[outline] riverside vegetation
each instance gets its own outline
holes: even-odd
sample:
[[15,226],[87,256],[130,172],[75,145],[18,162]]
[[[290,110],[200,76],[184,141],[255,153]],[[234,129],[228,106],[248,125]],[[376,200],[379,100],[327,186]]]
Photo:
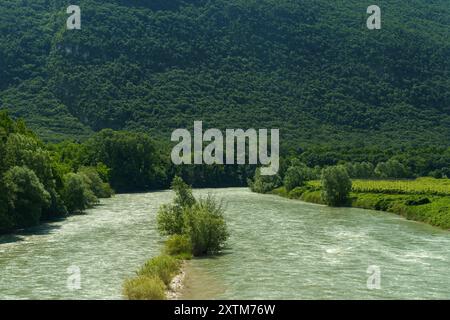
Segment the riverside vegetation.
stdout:
[[[284,172],[284,177],[262,177],[256,173],[254,179],[248,182],[253,191],[261,193],[270,193],[294,199],[333,206],[351,206],[361,208],[386,211],[401,215],[408,219],[427,223],[445,229],[450,229],[450,180],[446,178],[437,179],[432,177],[421,177],[413,179],[398,179],[407,175],[407,169],[400,162],[392,160],[385,163],[380,163],[375,167],[369,163],[349,163],[328,167],[321,170],[309,168],[295,158],[291,162],[291,166]],[[351,177],[365,177],[366,179],[351,179]]]
[[[448,1],[438,0],[431,5],[425,0],[417,0],[414,5],[403,1],[395,1],[383,5],[391,15],[383,25],[383,33],[366,30],[365,22],[367,5],[355,0],[346,0],[337,11],[333,2],[325,0],[303,1],[187,0],[143,2],[118,0],[108,1],[81,0],[83,31],[65,30],[67,1],[57,0],[35,0],[31,6],[29,1],[5,0],[0,2],[0,110],[7,110],[14,119],[24,118],[34,131],[12,132],[7,121],[2,121],[0,149],[1,166],[0,233],[35,225],[43,221],[82,211],[96,203],[96,198],[116,192],[136,192],[167,188],[175,174],[194,187],[218,187],[243,186],[255,173],[255,166],[174,166],[170,161],[169,137],[173,128],[191,128],[193,121],[202,120],[206,128],[281,128],[281,178],[290,165],[290,158],[295,157],[317,172],[342,161],[358,164],[357,172],[374,163],[385,178],[442,177],[450,176],[449,116],[446,108],[450,104],[449,59]],[[24,144],[27,156],[14,154],[15,139]],[[39,151],[41,159],[20,160]],[[406,19],[422,27],[413,29],[405,24]],[[37,135],[49,143],[37,142],[35,146],[29,140],[38,141]],[[94,187],[88,180],[104,185]]]
[[[450,228],[449,207],[446,185],[450,174],[450,114],[450,64],[449,55],[450,37],[448,0],[395,1],[383,4],[388,14],[381,32],[368,31],[364,24],[367,5],[357,0],[342,1],[339,7],[327,0],[302,1],[282,0],[249,1],[245,0],[102,1],[79,0],[83,15],[83,32],[65,30],[67,0],[2,0],[0,6],[0,110],[8,110],[14,121],[4,112],[0,112],[0,233],[10,232],[84,211],[115,192],[137,192],[168,188],[175,175],[195,187],[245,186],[248,179],[251,190],[337,206],[352,206],[389,211],[445,228]],[[188,196],[186,201],[161,208],[159,222],[161,232],[168,236],[163,255],[148,262],[124,287],[124,294],[132,299],[163,298],[168,279],[179,272],[182,260],[191,256],[218,253],[225,237],[220,206],[212,199],[193,200]],[[174,166],[170,161],[169,137],[172,128],[188,128],[200,118],[210,128],[281,128],[280,171],[276,177],[265,177],[253,166]],[[204,236],[209,228],[218,234],[213,240]],[[29,129],[20,118],[26,119]]]
[[[447,26],[450,13],[447,0],[405,2],[395,1],[383,4],[384,12],[390,12],[381,32],[368,31],[365,23],[367,5],[357,0],[345,0],[336,11],[335,3],[325,0],[303,1],[281,0],[248,1],[244,0],[184,0],[143,2],[118,0],[106,1],[80,0],[78,4],[82,10],[82,30],[66,30],[67,2],[60,0],[37,0],[33,1],[5,0],[0,2],[0,110],[7,110],[14,119],[24,118],[35,133],[11,132],[7,121],[2,121],[0,148],[12,149],[19,134],[28,138],[17,143],[27,145],[27,154],[40,154],[41,160],[12,161],[14,150],[0,152],[1,193],[0,210],[0,232],[8,232],[90,207],[96,202],[81,169],[86,166],[117,192],[136,192],[167,188],[175,174],[194,187],[218,187],[243,186],[255,173],[255,166],[173,166],[170,161],[169,137],[173,128],[191,128],[193,121],[202,120],[205,128],[281,128],[280,175],[282,180],[293,156],[310,167],[318,179],[323,168],[345,162],[356,168],[345,167],[352,178],[385,178],[450,177],[449,113],[447,107],[450,103],[449,61],[450,30]],[[38,136],[51,144],[40,142],[34,146],[26,141]],[[282,184],[273,180],[274,187],[265,184],[261,186],[271,190]],[[77,189],[79,197],[72,197],[71,187]],[[352,176],[351,170],[370,174]],[[404,20],[421,27],[412,29]],[[97,198],[112,191],[99,193]]]
[[[174,166],[170,160],[171,146],[154,139],[146,133],[118,131],[107,129],[100,131],[83,142],[65,141],[58,143],[44,143],[20,120],[14,121],[4,112],[0,112],[0,202],[0,233],[11,232],[18,229],[34,226],[44,221],[61,218],[73,213],[80,213],[96,204],[99,198],[112,196],[113,192],[137,192],[168,188],[174,176],[179,176],[190,185],[201,187],[250,186],[254,191],[264,193],[272,192],[308,201],[322,203],[319,179],[324,168],[341,164],[353,182],[349,205],[393,211],[412,219],[423,221],[445,228],[449,228],[447,204],[450,153],[450,149],[408,150],[391,155],[391,150],[373,150],[363,157],[350,154],[308,150],[299,150],[293,154],[288,152],[281,156],[279,174],[275,176],[261,176],[253,165],[220,165]],[[206,199],[195,206],[208,206]],[[423,176],[431,177],[414,180]]]
[[183,260],[189,260],[194,257],[217,254],[221,251],[229,235],[224,218],[222,205],[217,200],[210,196],[204,199],[195,199],[192,193],[192,189],[179,177],[175,177],[172,183],[172,188],[175,193],[174,203],[160,206],[157,217],[158,228],[162,236],[168,236],[163,249],[163,254],[146,262],[142,268],[138,270],[135,277],[125,281],[123,291],[126,298],[133,300],[162,300],[167,298],[166,291],[171,289],[171,281],[180,271]]
[[114,193],[107,181],[108,170],[100,161],[94,165],[80,165],[75,168],[60,160],[56,153],[51,150],[39,140],[37,136],[25,126],[24,121],[13,121],[4,112],[0,112],[0,233],[37,225],[43,221],[63,217],[70,213],[78,213],[97,204],[99,198],[109,197]]
[[175,166],[170,160],[170,146],[152,138],[148,134],[136,132],[116,131],[109,129],[102,130],[83,142],[69,140],[58,143],[46,143],[40,140],[36,134],[26,126],[24,120],[13,121],[5,111],[0,112],[0,233],[13,232],[18,229],[36,226],[42,222],[65,217],[70,214],[81,213],[98,203],[98,199],[112,196],[116,192],[120,193],[149,191],[168,188],[174,176],[179,176],[190,184],[201,187],[245,186],[245,182],[254,172],[254,166],[223,165]]

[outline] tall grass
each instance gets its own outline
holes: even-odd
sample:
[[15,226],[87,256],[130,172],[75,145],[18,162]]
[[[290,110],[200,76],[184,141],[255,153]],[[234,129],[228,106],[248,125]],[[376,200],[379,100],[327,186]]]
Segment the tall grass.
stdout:
[[[398,214],[410,220],[424,222],[445,229],[450,229],[450,179],[437,179],[425,177],[414,180],[353,180],[352,193],[350,194],[352,207],[376,210],[386,211]],[[320,181],[309,181],[305,187],[297,188],[288,193],[284,188],[277,189],[272,193],[293,199],[297,199],[309,202],[320,203]]]
[[432,196],[400,194],[360,193],[352,193],[352,206],[361,208],[386,211],[398,214],[410,220],[423,222],[445,229],[450,229],[450,198],[441,196]]
[[192,259],[192,253],[193,249],[190,237],[186,235],[173,235],[166,240],[164,250],[165,254],[172,256],[178,259],[187,260]]
[[138,272],[138,276],[153,277],[159,277],[163,281],[166,286],[170,286],[169,285],[172,279],[179,272],[180,268],[180,261],[170,256],[166,255],[162,255],[151,259],[144,264]]
[[159,277],[155,276],[138,276],[140,277],[133,278],[126,281],[123,288],[123,292],[124,296],[131,300],[166,300],[165,290],[165,286],[163,282]]
[[126,281],[124,285],[124,295],[129,299],[165,299],[165,289],[169,289],[173,278],[180,273],[182,261],[190,259],[194,256],[213,254],[220,251],[228,237],[226,225],[223,215],[223,209],[220,202],[209,196],[205,199],[195,199],[192,194],[192,190],[180,177],[175,177],[172,183],[172,187],[176,195],[174,202],[160,207],[157,220],[158,228],[162,235],[168,235],[164,249],[164,254],[147,261],[137,273],[137,277]]

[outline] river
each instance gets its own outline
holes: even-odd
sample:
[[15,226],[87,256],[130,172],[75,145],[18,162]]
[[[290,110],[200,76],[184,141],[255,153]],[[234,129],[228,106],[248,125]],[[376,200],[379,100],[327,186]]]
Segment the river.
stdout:
[[[394,299],[398,298],[421,299],[450,299],[450,233],[427,225],[406,220],[393,214],[352,208],[331,208],[272,196],[255,194],[243,188],[195,190],[195,196],[204,196],[211,193],[222,199],[226,209],[226,217],[231,234],[227,249],[219,257],[192,260],[187,267],[188,274],[182,298],[189,299]],[[102,200],[102,204],[83,215],[72,216],[65,220],[44,225],[24,233],[0,237],[0,299],[122,299],[121,287],[125,278],[132,276],[134,271],[147,259],[160,253],[162,241],[155,227],[156,212],[160,204],[169,202],[174,195],[169,191],[143,194],[118,195],[111,199]],[[367,286],[369,265],[380,271],[380,288],[371,290]],[[74,270],[80,270],[80,288],[71,286]]]

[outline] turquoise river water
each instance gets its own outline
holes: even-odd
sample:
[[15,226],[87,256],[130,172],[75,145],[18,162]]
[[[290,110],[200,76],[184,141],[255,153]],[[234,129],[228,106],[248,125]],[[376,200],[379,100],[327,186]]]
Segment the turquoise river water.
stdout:
[[[203,196],[211,193],[222,199],[226,209],[226,217],[231,235],[227,248],[219,257],[193,260],[188,264],[183,298],[188,299],[436,299],[450,299],[450,232],[407,220],[392,214],[351,208],[331,208],[272,196],[255,194],[243,188],[196,190],[194,195]],[[24,233],[0,237],[0,299],[122,299],[121,288],[124,279],[132,275],[145,260],[160,253],[162,240],[155,227],[157,207],[172,200],[173,193],[166,191],[143,194],[118,195],[111,199],[103,200],[101,205],[83,215],[72,216],[65,220],[44,225]],[[370,266],[379,270],[379,289],[369,289],[367,283],[371,273],[366,272]],[[73,270],[79,270],[79,287],[72,287]]]

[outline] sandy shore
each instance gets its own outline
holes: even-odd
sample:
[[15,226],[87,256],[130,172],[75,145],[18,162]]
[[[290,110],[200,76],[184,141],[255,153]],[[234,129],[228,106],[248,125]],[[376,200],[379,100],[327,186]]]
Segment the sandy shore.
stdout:
[[180,269],[180,273],[173,278],[169,286],[169,288],[166,292],[166,296],[168,300],[178,300],[181,296],[182,289],[184,288],[184,282],[186,274],[186,261],[183,261]]

